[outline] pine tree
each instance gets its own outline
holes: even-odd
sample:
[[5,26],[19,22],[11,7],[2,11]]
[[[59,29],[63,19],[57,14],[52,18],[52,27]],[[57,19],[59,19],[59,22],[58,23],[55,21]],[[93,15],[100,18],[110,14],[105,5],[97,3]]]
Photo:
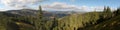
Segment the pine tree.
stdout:
[[116,14],[116,15],[120,15],[120,8],[118,8]]
[[43,14],[41,6],[39,6],[39,14],[38,12],[39,19],[42,19],[42,15],[43,17],[42,13]]
[[103,16],[104,19],[107,19],[112,17],[112,13],[110,8],[109,7],[105,8],[107,7],[104,7]]
[[53,22],[51,29],[52,30],[58,25],[58,21],[56,16],[54,14],[52,18],[53,19],[52,23]]
[[105,18],[107,16],[106,13],[106,7],[104,7],[104,10],[102,14],[103,16],[100,17]]
[[41,27],[42,23],[42,13],[43,15],[41,6],[39,6],[39,10],[37,11],[39,11],[37,15],[37,20],[34,21],[35,29],[38,30],[42,30],[42,25]]

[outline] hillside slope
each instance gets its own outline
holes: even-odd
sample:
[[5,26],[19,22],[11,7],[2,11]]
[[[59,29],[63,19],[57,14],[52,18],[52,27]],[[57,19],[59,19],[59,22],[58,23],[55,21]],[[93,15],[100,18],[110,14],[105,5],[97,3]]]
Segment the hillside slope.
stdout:
[[[58,22],[59,26],[58,24],[54,29],[57,30],[57,29],[62,30],[76,30],[80,27],[84,27],[88,25],[90,25],[89,22],[93,23],[94,25],[95,23],[99,18],[99,13],[97,12],[88,12],[90,13],[80,14],[72,14],[69,16],[64,17],[59,19]],[[91,22],[91,21],[92,21],[93,22]],[[89,24],[86,24],[87,23]]]
[[119,27],[120,29],[120,15],[118,16],[116,16],[112,18],[107,21],[101,23],[90,27],[87,27],[79,29],[80,30],[120,30]]

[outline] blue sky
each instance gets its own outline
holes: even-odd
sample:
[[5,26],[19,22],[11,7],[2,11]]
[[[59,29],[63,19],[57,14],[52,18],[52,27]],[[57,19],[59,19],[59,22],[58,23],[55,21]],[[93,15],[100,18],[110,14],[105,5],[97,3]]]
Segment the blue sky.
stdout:
[[84,11],[82,10],[87,11],[94,11],[94,9],[97,9],[98,11],[103,9],[104,6],[108,6],[112,8],[110,9],[114,9],[120,7],[120,3],[119,5],[120,1],[119,3],[120,0],[30,0],[32,1],[26,0],[0,0],[0,11],[4,11],[14,9],[20,9],[27,8],[38,9],[38,6],[41,5],[44,10],[56,10],[60,11],[58,10],[63,11],[69,11],[73,10],[78,11]]

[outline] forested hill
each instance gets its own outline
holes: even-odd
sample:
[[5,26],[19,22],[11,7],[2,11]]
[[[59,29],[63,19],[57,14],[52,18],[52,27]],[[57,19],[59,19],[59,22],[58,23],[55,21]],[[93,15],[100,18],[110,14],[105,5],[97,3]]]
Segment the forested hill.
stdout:
[[[89,25],[91,25],[88,23],[92,22],[91,23],[95,24],[96,22],[99,18],[100,13],[96,12],[88,12],[90,13],[80,14],[75,14],[61,18],[58,20],[58,24],[60,24],[56,27],[58,28],[63,28],[67,30],[75,30],[73,29],[77,30],[80,26],[81,28]],[[86,23],[87,23],[87,24],[86,25]],[[64,29],[62,29],[62,30],[63,30]]]
[[120,26],[120,15],[118,16],[116,16],[112,18],[107,20],[107,21],[102,22],[99,24],[90,26],[90,27],[81,28],[78,30],[120,30],[119,28],[120,28],[119,24]]
[[[38,12],[40,12],[38,10],[28,9],[21,9],[19,10],[14,10],[4,11],[5,13],[12,14],[16,14],[22,16],[35,16],[36,17]],[[69,15],[68,13],[63,11],[61,12],[57,11],[59,12],[54,11],[50,12],[52,11],[42,11],[44,16],[45,17],[49,17],[55,15],[59,17],[61,17]]]
[[119,28],[120,28],[119,24],[120,26],[120,8],[118,9],[116,9],[118,10],[113,12],[114,14],[115,15],[110,18],[101,18],[96,22],[100,22],[94,25],[89,26],[82,28],[78,28],[78,30],[120,30]]
[[[99,12],[93,11],[95,12],[90,12],[82,14],[73,14],[69,16],[68,16],[58,19],[58,23],[59,25],[55,27],[55,29],[64,30],[112,30],[110,29],[115,30],[117,30],[120,26],[119,27],[120,23],[119,25],[120,20],[119,22],[120,18],[119,20],[120,16],[120,9],[117,9],[117,11],[111,12],[109,7],[106,8],[106,10],[105,8],[103,12]],[[111,24],[112,24],[112,25],[111,26]],[[104,26],[104,27],[103,28],[103,26]]]

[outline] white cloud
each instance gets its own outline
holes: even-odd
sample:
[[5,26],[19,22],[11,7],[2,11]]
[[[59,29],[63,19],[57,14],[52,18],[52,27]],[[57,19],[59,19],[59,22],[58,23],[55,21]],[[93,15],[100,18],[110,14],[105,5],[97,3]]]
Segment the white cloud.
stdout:
[[50,5],[44,5],[43,8],[46,9],[59,10],[80,10],[79,7],[78,7],[75,5],[69,5],[65,3],[57,2],[55,2]]
[[1,8],[0,7],[0,11],[7,11],[5,9]]
[[73,2],[76,0],[69,0]]
[[96,6],[92,7],[89,7],[91,11],[103,11],[104,7],[105,6]]
[[11,6],[9,7],[21,8],[29,8],[26,6],[30,5],[33,5],[41,2],[42,1],[44,0],[0,0],[0,4],[1,3],[8,7]]
[[[94,9],[101,10],[104,8],[101,6],[90,7],[88,6],[83,5],[81,6],[72,5],[65,3],[57,2],[53,2],[55,3],[44,5],[42,5],[42,8],[45,10],[71,10],[84,11],[93,11]],[[42,1],[44,0],[0,0],[0,3],[4,4],[6,7],[7,8],[16,9],[29,8],[31,7],[27,7],[35,4],[38,4]],[[70,1],[74,1],[76,0],[72,0]]]
[[42,6],[44,10],[67,10],[72,11],[70,10],[81,11],[94,11],[96,8],[96,11],[103,10],[104,7],[100,6],[91,7],[83,5],[83,6],[70,5],[65,3],[58,2],[54,2],[54,3],[48,5],[44,5]]

